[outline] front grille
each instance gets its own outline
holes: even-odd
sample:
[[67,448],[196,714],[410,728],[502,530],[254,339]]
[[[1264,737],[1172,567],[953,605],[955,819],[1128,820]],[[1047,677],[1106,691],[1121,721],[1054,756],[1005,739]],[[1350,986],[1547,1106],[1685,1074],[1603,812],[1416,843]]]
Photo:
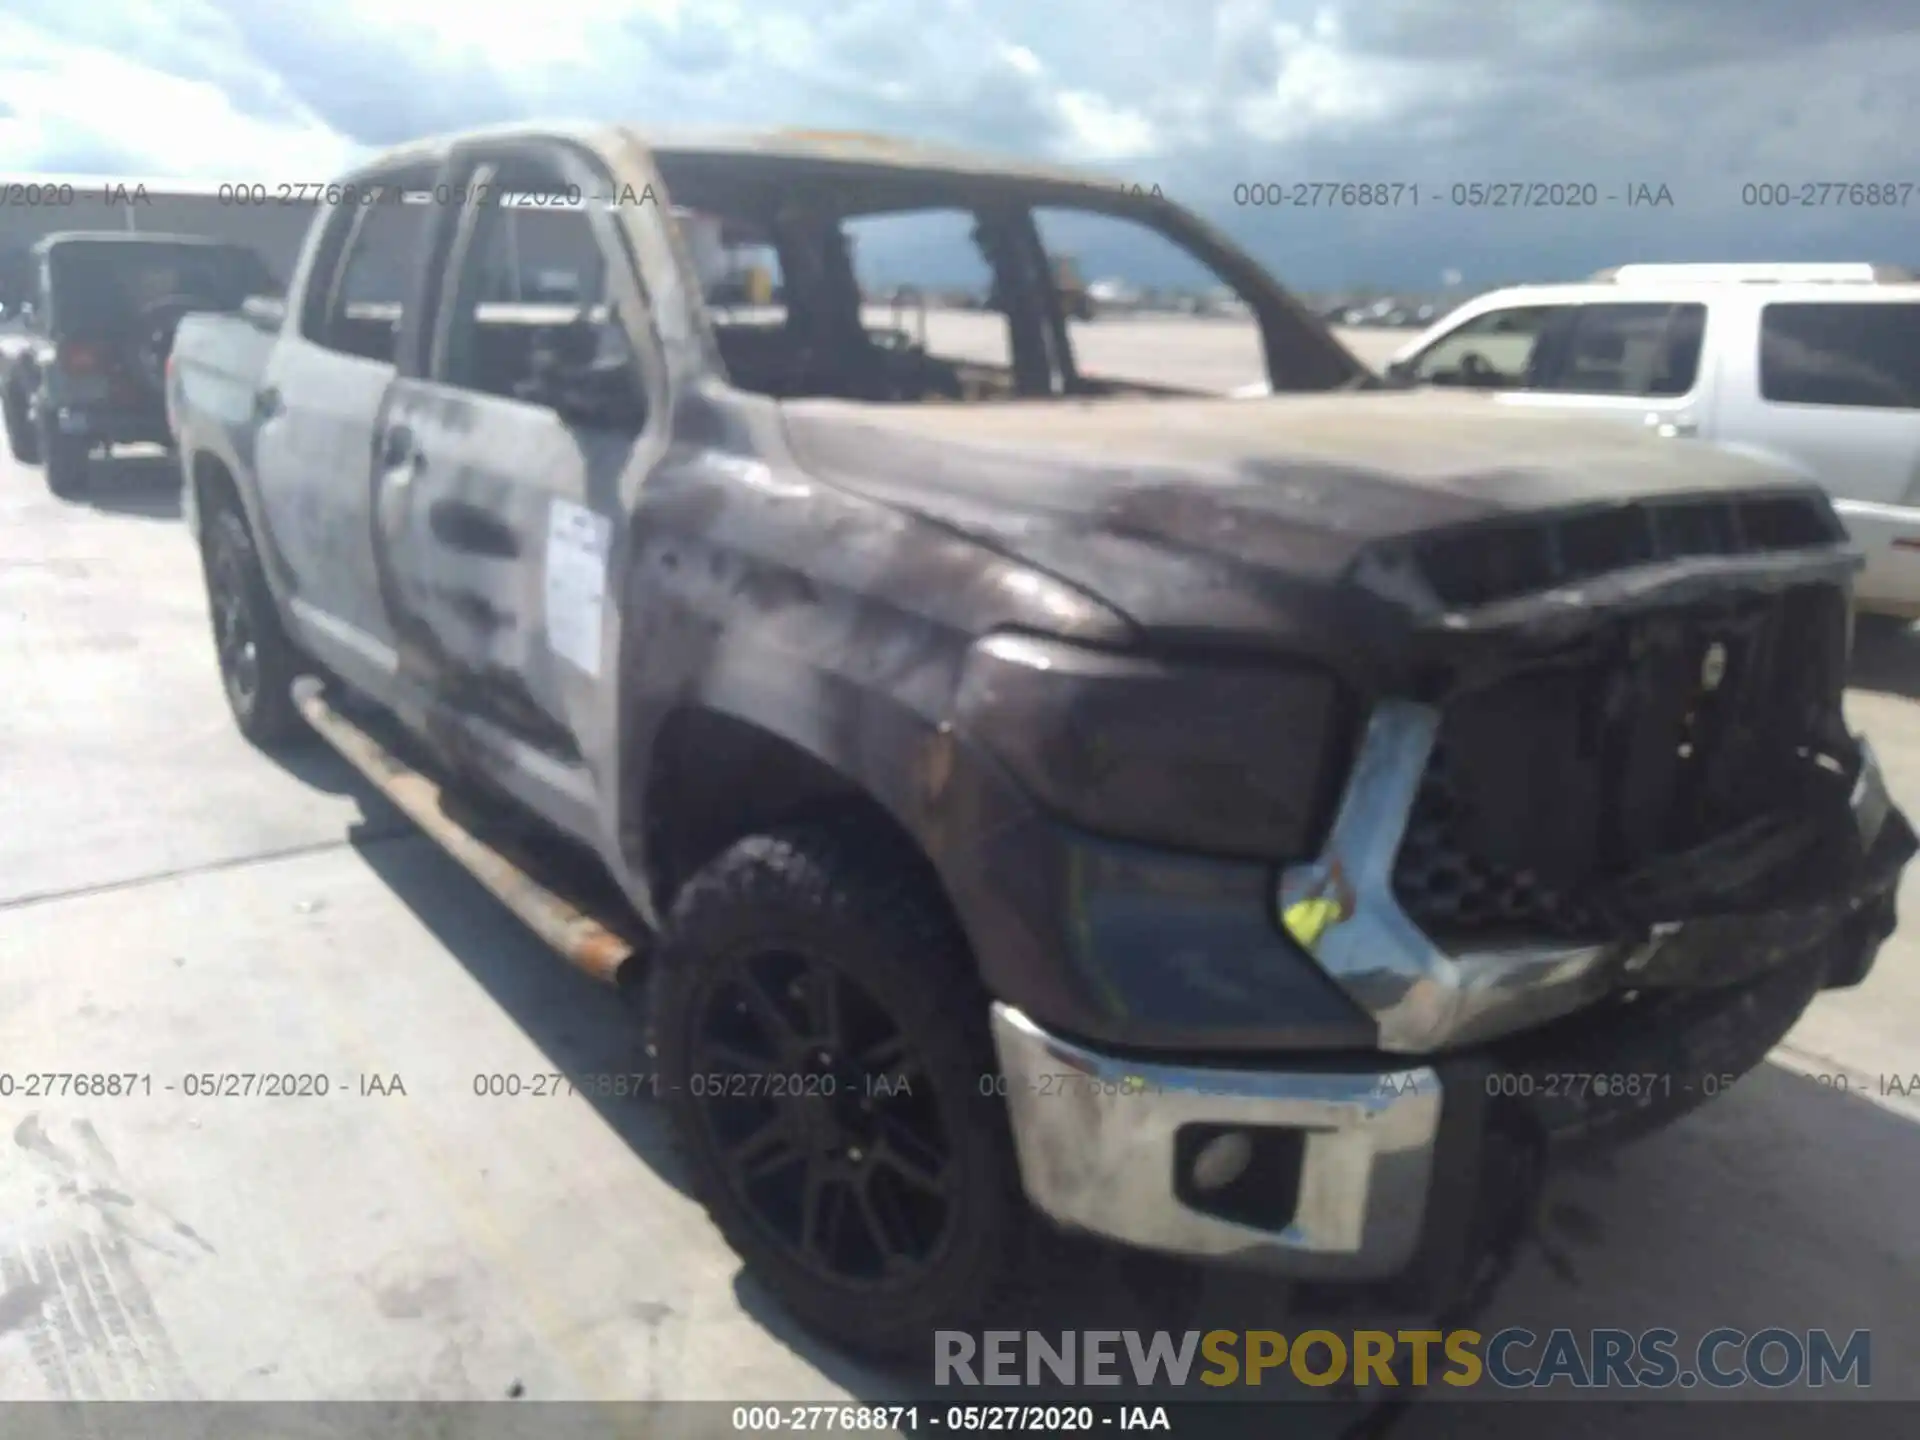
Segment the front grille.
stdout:
[[1437,938],[1462,939],[1506,935],[1551,941],[1589,942],[1606,934],[1605,921],[1589,907],[1548,885],[1535,871],[1480,854],[1467,837],[1475,825],[1470,790],[1458,781],[1443,742],[1431,757],[1398,854],[1394,880],[1399,903],[1424,930]]
[[1802,586],[1779,595],[1740,596],[1611,622],[1573,646],[1448,700],[1394,865],[1394,893],[1412,920],[1442,947],[1507,942],[1595,943],[1643,934],[1651,921],[1680,917],[1641,912],[1675,903],[1675,888],[1733,884],[1723,851],[1739,863],[1738,837],[1752,832],[1751,855],[1816,793],[1827,795],[1833,784],[1811,777],[1823,754],[1830,760],[1849,746],[1839,708],[1845,656],[1845,599],[1836,586]]
[[1750,498],[1700,497],[1634,502],[1602,509],[1475,525],[1425,536],[1413,544],[1416,562],[1438,601],[1453,608],[1487,605],[1572,584],[1636,566],[1703,556],[1737,556],[1831,545],[1845,540],[1845,531],[1827,502],[1818,495],[1785,494]]

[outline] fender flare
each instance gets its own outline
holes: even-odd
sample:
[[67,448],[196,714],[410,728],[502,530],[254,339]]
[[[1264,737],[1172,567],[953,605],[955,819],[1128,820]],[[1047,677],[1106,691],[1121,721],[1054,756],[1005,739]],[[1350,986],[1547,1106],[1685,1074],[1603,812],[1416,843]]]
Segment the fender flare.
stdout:
[[639,702],[649,714],[643,730],[628,737],[618,827],[633,888],[651,897],[663,872],[652,852],[647,796],[653,780],[659,744],[671,718],[700,712],[736,722],[797,751],[876,805],[911,839],[944,883],[951,836],[963,832],[950,823],[956,801],[967,784],[1009,784],[942,720],[929,716],[893,692],[765,648],[729,646],[730,660],[713,666],[673,694],[655,695]]

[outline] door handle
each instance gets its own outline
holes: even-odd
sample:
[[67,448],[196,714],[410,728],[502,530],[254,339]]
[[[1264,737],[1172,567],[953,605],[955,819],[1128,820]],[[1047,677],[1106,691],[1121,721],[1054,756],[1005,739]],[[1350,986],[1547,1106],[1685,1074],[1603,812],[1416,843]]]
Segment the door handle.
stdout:
[[1688,414],[1671,414],[1655,411],[1645,414],[1644,423],[1649,431],[1664,438],[1685,438],[1697,436],[1699,429],[1698,422]]
[[418,469],[422,460],[414,446],[414,438],[410,429],[403,425],[396,425],[386,430],[380,440],[380,459],[384,468],[396,469],[412,463],[412,468]]
[[521,546],[517,533],[492,513],[471,503],[454,500],[439,500],[430,505],[427,516],[429,528],[437,540],[452,549],[488,558],[513,559],[521,554]]
[[256,391],[253,397],[253,411],[256,419],[266,419],[278,415],[283,409],[282,395],[276,387],[266,386]]

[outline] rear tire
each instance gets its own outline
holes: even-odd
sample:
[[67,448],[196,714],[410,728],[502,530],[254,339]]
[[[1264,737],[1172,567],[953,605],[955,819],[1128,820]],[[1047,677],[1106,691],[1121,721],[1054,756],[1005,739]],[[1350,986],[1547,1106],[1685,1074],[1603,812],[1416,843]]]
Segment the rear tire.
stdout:
[[[650,964],[649,1042],[668,1112],[700,1200],[752,1275],[806,1326],[846,1349],[876,1358],[926,1352],[933,1330],[974,1328],[1004,1291],[1029,1233],[1005,1106],[981,1080],[995,1072],[986,1000],[967,948],[928,879],[901,858],[898,843],[857,828],[811,824],[742,839],[695,875],[677,896]],[[875,1076],[897,1088],[891,1096],[872,1093]]]
[[27,398],[21,386],[16,383],[6,391],[3,410],[5,428],[10,453],[15,460],[25,465],[37,465],[41,459],[36,430],[29,420]]
[[216,655],[223,687],[235,723],[249,742],[264,749],[278,748],[308,733],[289,691],[302,667],[299,654],[284,630],[246,521],[231,504],[220,504],[206,518],[202,551]]
[[38,427],[38,447],[49,492],[57,498],[68,501],[77,498],[85,491],[89,470],[89,447],[83,439],[62,434],[49,423],[49,419],[43,414]]

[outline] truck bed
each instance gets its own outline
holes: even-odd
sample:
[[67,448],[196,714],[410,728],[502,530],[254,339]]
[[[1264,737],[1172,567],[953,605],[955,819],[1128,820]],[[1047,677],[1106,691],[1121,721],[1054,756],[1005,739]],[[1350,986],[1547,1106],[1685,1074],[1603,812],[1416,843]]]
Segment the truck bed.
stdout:
[[252,414],[252,396],[265,372],[277,336],[257,319],[244,313],[198,313],[187,316],[177,330],[172,356],[175,381],[169,395],[169,418],[172,429],[174,408],[185,403],[230,426],[247,422]]

